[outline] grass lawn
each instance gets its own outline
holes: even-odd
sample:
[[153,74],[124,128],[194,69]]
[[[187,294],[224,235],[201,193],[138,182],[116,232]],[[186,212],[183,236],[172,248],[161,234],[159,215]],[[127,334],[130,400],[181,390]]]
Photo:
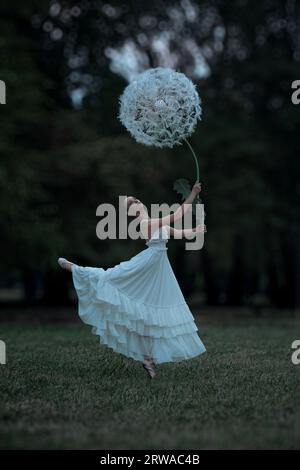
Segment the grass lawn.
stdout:
[[207,353],[194,359],[176,364],[165,364],[158,366],[159,377],[151,382],[140,364],[99,345],[98,338],[90,333],[90,328],[80,322],[55,324],[43,323],[0,323],[0,338],[7,344],[7,364],[0,366],[0,448],[100,449],[190,449],[233,448],[237,449],[272,448],[292,449],[300,448],[300,410],[299,406],[300,366],[291,364],[291,344],[294,339],[300,339],[299,321],[280,318],[272,321],[265,319],[225,320],[204,318],[199,321],[200,334],[207,348]]

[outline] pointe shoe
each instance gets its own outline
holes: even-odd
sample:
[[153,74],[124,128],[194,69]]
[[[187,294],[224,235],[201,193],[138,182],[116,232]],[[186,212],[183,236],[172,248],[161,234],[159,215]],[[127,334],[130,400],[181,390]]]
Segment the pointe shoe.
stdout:
[[152,361],[146,361],[142,363],[144,368],[147,372],[150,378],[150,379],[154,379],[156,375],[156,372],[154,366],[154,362]]
[[58,264],[64,269],[68,269],[68,264],[70,267],[74,264],[70,262],[64,258],[58,258]]

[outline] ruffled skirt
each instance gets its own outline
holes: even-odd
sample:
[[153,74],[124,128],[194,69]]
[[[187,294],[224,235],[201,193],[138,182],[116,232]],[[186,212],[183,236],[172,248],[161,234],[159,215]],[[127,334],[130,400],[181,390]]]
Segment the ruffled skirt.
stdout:
[[106,270],[102,268],[85,267],[73,265],[72,272],[73,282],[77,293],[79,315],[83,322],[92,326],[92,332],[100,337],[100,342],[117,352],[141,362],[147,357],[151,356],[155,363],[176,362],[192,358],[205,352],[205,348],[197,333],[198,328],[181,292],[165,251],[148,248],[129,260]]

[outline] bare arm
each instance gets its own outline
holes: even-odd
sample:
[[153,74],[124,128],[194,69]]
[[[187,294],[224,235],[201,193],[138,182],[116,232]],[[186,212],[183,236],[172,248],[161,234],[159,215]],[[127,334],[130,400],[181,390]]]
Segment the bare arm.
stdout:
[[157,229],[163,226],[169,225],[179,219],[183,217],[188,210],[190,206],[193,202],[196,196],[200,193],[201,189],[201,183],[197,182],[194,185],[190,194],[179,208],[172,214],[162,217],[163,218],[150,219],[145,223],[144,228],[146,232],[149,239]]
[[196,233],[203,233],[207,232],[206,225],[200,225],[196,227],[191,229],[181,229],[183,230],[176,229],[172,227],[167,227],[168,230],[170,235],[174,236],[174,238],[181,239],[183,238],[192,239],[198,234]]

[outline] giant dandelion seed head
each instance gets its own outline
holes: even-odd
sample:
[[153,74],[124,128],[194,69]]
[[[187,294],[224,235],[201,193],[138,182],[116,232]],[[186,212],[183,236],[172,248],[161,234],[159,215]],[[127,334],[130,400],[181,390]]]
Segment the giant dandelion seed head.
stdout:
[[168,68],[159,67],[150,69],[142,73],[130,82],[120,98],[120,104],[119,119],[137,142],[150,146],[162,147],[171,147],[182,144],[182,140],[190,136],[196,127],[197,121],[201,119],[201,102],[195,84],[183,74]]

